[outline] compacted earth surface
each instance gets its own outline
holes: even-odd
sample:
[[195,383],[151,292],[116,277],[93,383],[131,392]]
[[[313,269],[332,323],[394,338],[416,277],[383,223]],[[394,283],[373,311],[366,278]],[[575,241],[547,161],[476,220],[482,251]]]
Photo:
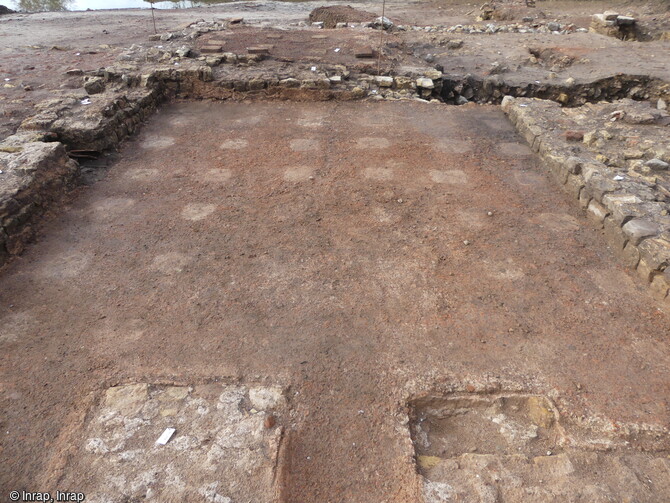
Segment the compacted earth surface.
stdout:
[[[186,80],[169,82],[168,100],[114,151],[88,150],[73,126],[62,149],[83,162],[74,188],[29,222],[36,237],[0,269],[0,500],[40,501],[32,492],[68,491],[91,502],[175,501],[248,502],[665,502],[670,491],[670,318],[663,253],[667,248],[667,113],[670,42],[663,36],[669,13],[663,3],[538,1],[534,8],[522,2],[496,2],[492,20],[489,8],[466,2],[388,2],[386,13],[395,25],[385,33],[360,24],[367,12],[379,15],[379,4],[355,3],[355,25],[326,30],[308,22],[309,13],[326,3],[237,2],[206,8],[157,12],[157,35],[147,10],[0,15],[1,139],[20,131],[18,143],[2,143],[2,159],[11,159],[12,177],[22,170],[22,149],[51,148],[54,136],[29,117],[69,99],[77,105],[66,113],[99,109],[110,118],[117,93],[140,92],[151,78],[132,77],[150,66],[154,76],[198,63],[210,80],[192,87],[193,95],[227,97],[186,101]],[[607,183],[643,191],[658,214],[653,231],[629,216],[620,223],[590,191],[599,171],[587,156],[601,159]],[[609,236],[626,222],[644,230],[633,238],[666,245],[644,281],[645,258],[625,261]],[[650,40],[630,41],[588,31],[593,15],[610,9],[637,18]],[[572,157],[570,177],[586,179],[577,199],[560,190],[548,161],[557,144]],[[562,103],[515,101],[514,125],[497,105],[504,89],[525,90]],[[335,93],[309,93],[314,82],[351,87],[341,102]],[[265,79],[273,75],[292,91],[275,100]],[[40,194],[3,229],[24,224]],[[601,93],[624,101],[594,105]],[[611,79],[594,94],[586,91],[598,79]],[[113,64],[121,70],[96,72]]]
[[[150,401],[165,386],[200,388],[211,383],[279,388],[286,403],[265,425],[284,428],[285,445],[271,486],[287,501],[419,501],[407,399],[428,392],[463,392],[478,396],[509,392],[548,397],[563,412],[562,421],[587,429],[582,444],[615,451],[617,446],[666,463],[670,350],[666,342],[670,321],[647,292],[618,265],[601,236],[554,185],[498,107],[392,103],[217,104],[184,102],[163,108],[140,134],[124,145],[120,158],[96,184],[80,189],[32,247],[2,272],[2,437],[3,488],[75,489],[92,495],[101,487],[117,487],[101,501],[126,501],[161,493],[186,454],[192,450],[192,480],[182,474],[179,488],[194,501],[217,478],[204,478],[218,432],[195,434],[204,427],[187,404],[136,418],[138,400]],[[177,428],[172,455],[144,453],[156,476],[147,478],[127,461],[127,483],[110,481],[122,461],[148,449],[168,425]],[[134,383],[145,386],[121,401],[131,419],[102,435],[99,430],[116,403],[107,388]],[[669,476],[660,469],[635,486],[643,501],[660,501]],[[604,495],[619,494],[587,464],[580,467]],[[464,448],[485,454],[495,439],[469,437]],[[538,492],[542,478],[518,476],[515,485]],[[237,416],[266,412],[244,404],[244,390],[238,392]],[[151,438],[129,444],[125,437],[144,427]],[[539,449],[555,450],[561,442],[538,437]],[[216,398],[202,399],[203,414],[215,413]],[[579,477],[556,495],[579,493]],[[98,463],[81,463],[82,456],[101,456]],[[131,451],[110,467],[108,457]],[[184,400],[189,388],[173,394]],[[214,492],[224,499],[238,493]],[[230,439],[245,433],[233,428]]]

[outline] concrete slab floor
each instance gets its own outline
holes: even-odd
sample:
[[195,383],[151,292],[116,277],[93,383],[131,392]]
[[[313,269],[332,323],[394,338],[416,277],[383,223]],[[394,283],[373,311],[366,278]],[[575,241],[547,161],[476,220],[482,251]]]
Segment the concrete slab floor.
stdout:
[[404,408],[409,395],[439,389],[507,389],[551,396],[567,421],[585,418],[668,427],[670,318],[609,252],[600,231],[591,228],[574,203],[555,186],[497,107],[453,107],[415,103],[275,103],[227,104],[200,102],[165,106],[138,136],[125,143],[120,160],[97,184],[80,189],[69,205],[46,225],[37,243],[2,271],[0,287],[1,488],[33,488],[75,463],[77,449],[84,445],[86,416],[110,385],[121,383],[194,385],[219,381],[287,388],[288,412],[278,419],[289,438],[283,499],[294,502],[417,501],[418,495]]

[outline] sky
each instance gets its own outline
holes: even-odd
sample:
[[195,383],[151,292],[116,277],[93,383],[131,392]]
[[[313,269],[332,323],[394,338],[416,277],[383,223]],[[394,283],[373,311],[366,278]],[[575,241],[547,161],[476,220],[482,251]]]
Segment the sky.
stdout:
[[[150,4],[143,0],[74,0],[68,4],[68,10],[73,11],[90,9],[94,10],[107,9],[132,8],[150,8]],[[174,8],[177,6],[172,2],[157,2],[153,4],[155,8]],[[19,0],[6,0],[1,3],[15,10],[19,9]],[[183,6],[190,6],[191,2],[187,0],[182,2]]]

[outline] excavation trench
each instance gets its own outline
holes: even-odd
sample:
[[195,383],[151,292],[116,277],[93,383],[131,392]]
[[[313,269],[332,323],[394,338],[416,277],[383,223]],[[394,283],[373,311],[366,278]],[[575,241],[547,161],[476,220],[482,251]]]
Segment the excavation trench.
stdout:
[[[0,210],[3,224],[0,258],[2,262],[20,253],[35,235],[37,219],[62,199],[66,191],[80,180],[85,183],[96,178],[96,167],[109,163],[96,158],[117,148],[124,139],[134,134],[165,101],[182,98],[233,101],[246,100],[284,102],[353,101],[365,96],[362,83],[378,85],[377,89],[368,87],[369,95],[382,98],[411,83],[413,76],[377,77],[364,74],[349,75],[344,83],[332,85],[330,81],[316,80],[245,78],[228,78],[207,66],[196,66],[192,68],[160,70],[144,76],[130,75],[107,69],[97,72],[96,80],[109,90],[93,105],[86,100],[57,100],[34,117],[24,122],[23,130],[3,142],[0,153],[8,158],[11,175],[16,178],[3,198]],[[555,85],[536,84],[519,86],[507,84],[499,74],[482,80],[471,76],[455,79],[433,70],[432,79],[422,77],[417,79],[417,87],[404,89],[406,96],[458,104],[467,101],[497,103],[505,96],[532,96],[558,101],[564,106],[576,106],[588,102],[625,97],[641,100],[667,96],[667,85],[657,79],[624,75],[607,78],[589,84]],[[82,162],[82,166],[68,160],[67,156]]]
[[500,104],[504,96],[535,98],[554,101],[564,106],[573,107],[591,103],[629,98],[640,101],[649,100],[655,103],[659,97],[666,96],[668,84],[663,81],[646,76],[623,75],[604,78],[596,81],[568,85],[564,83],[550,84],[544,83],[514,84],[506,83],[500,75],[485,78],[467,77],[452,77],[446,74],[443,79],[440,95],[444,102],[450,104],[464,104],[468,102]]

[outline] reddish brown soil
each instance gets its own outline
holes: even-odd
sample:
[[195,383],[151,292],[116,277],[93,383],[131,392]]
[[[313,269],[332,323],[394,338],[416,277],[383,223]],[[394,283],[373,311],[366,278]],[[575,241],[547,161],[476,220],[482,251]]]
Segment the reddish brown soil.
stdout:
[[73,428],[86,407],[88,394],[115,382],[198,382],[217,379],[289,385],[292,418],[284,425],[290,437],[287,502],[411,501],[413,472],[397,416],[409,391],[485,383],[556,396],[566,415],[596,414],[613,420],[668,425],[670,386],[670,319],[607,250],[603,237],[584,220],[572,201],[560,194],[498,109],[491,107],[454,107],[406,103],[222,104],[185,103],[163,109],[138,137],[124,145],[121,159],[98,184],[81,189],[29,250],[3,270],[0,280],[0,432],[0,488],[36,488],[59,433]]
[[[376,59],[357,59],[354,54],[365,48],[378,48],[380,43],[380,32],[368,29],[362,30],[339,29],[335,30],[321,30],[315,29],[292,31],[273,29],[260,29],[243,26],[233,27],[229,30],[204,35],[198,39],[198,48],[211,43],[221,44],[223,52],[232,52],[238,54],[246,54],[249,47],[262,45],[271,46],[269,50],[269,58],[282,62],[293,61],[305,63],[323,63],[353,67],[371,61],[376,63]],[[402,42],[402,36],[396,33],[392,34],[384,33],[384,51],[385,61],[401,61],[405,64],[412,64],[425,67],[425,61],[404,55],[398,48]],[[277,64],[272,61],[266,61],[265,65]]]

